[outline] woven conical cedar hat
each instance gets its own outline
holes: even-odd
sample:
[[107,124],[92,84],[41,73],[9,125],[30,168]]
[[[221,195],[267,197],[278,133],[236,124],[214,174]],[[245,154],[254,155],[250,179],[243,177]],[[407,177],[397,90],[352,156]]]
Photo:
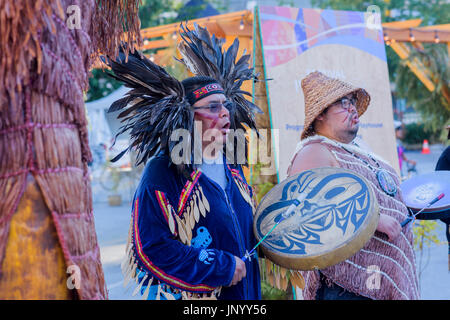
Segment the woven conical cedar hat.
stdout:
[[366,111],[370,101],[370,95],[364,89],[355,87],[338,79],[328,77],[320,72],[316,71],[309,74],[303,79],[301,83],[304,94],[305,110],[305,116],[304,129],[301,135],[302,140],[314,134],[314,131],[312,125],[317,116],[319,116],[326,108],[339,99],[355,91],[357,100],[356,107],[359,117]]

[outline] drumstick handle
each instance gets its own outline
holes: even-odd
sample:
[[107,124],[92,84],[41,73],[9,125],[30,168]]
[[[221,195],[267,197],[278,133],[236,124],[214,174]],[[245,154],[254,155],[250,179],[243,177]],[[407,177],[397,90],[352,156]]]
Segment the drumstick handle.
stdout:
[[241,259],[245,262],[251,255],[255,250],[271,233],[280,223],[291,215],[295,210],[298,205],[306,198],[306,194],[302,193],[300,193],[300,195],[294,200],[285,213],[283,213],[280,219],[271,229],[252,249],[252,250],[244,255]]
[[442,193],[441,194],[430,202],[428,206],[430,206],[434,204],[436,202],[443,198],[445,195],[446,194]]
[[445,195],[446,194],[442,193],[439,195],[430,202],[428,203],[426,207],[423,208],[412,216],[407,218],[401,223],[401,227],[403,227],[411,221],[414,220],[414,217],[421,213],[421,212],[435,203],[444,197]]
[[402,222],[401,223],[401,227],[403,227],[411,221],[413,220],[413,217],[409,217],[407,218]]

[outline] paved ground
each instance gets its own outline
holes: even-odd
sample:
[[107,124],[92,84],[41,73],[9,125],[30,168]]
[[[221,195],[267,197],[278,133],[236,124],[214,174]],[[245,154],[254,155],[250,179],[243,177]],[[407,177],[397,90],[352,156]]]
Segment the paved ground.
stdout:
[[[125,195],[126,201],[121,207],[111,207],[105,201],[105,196],[99,196],[95,198],[102,200],[94,202],[94,213],[96,221],[96,226],[107,285],[110,299],[139,299],[139,296],[131,297],[132,289],[126,292],[122,285],[123,279],[120,269],[120,264],[124,255],[125,245],[129,227],[131,204],[129,201],[129,192],[126,190]],[[450,273],[448,270],[448,247],[446,243],[444,224],[438,220],[438,229],[436,233],[442,244],[426,246],[422,252],[417,252],[416,256],[418,265],[420,270],[421,290],[422,299],[437,299],[450,300]],[[431,154],[427,155],[420,154],[420,151],[407,151],[406,156],[418,162],[417,167],[419,174],[433,171],[438,158],[443,149],[440,145],[431,146]]]
[[131,213],[131,202],[127,201],[118,207],[113,207],[104,202],[94,202],[94,212],[96,227],[101,254],[102,263],[104,268],[105,278],[109,294],[109,299],[115,299],[126,300],[140,297],[132,297],[130,292],[125,292],[123,285],[123,277],[121,273],[120,265],[125,254],[125,245],[127,238]]

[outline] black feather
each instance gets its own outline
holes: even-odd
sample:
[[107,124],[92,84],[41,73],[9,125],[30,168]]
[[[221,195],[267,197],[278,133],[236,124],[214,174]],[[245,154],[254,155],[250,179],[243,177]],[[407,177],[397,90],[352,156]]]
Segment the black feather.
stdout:
[[231,129],[245,129],[243,124],[257,131],[256,126],[255,113],[263,113],[260,108],[249,100],[245,99],[243,95],[252,96],[251,93],[241,90],[242,82],[249,80],[256,81],[258,76],[249,65],[250,55],[245,53],[237,60],[237,55],[239,48],[239,41],[237,37],[227,51],[222,48],[224,41],[210,35],[207,29],[194,24],[194,30],[190,30],[186,25],[181,24],[181,37],[183,41],[178,47],[182,57],[181,61],[193,74],[207,76],[215,78],[220,83],[224,90],[228,100],[232,102],[229,108]]
[[[181,82],[171,76],[163,69],[136,51],[129,54],[127,60],[121,47],[118,56],[115,60],[108,58],[106,60],[112,71],[112,77],[122,82],[131,89],[124,96],[113,103],[109,108],[109,112],[121,111],[117,117],[123,124],[115,138],[128,131],[130,135],[130,146],[115,157],[112,161],[117,161],[128,151],[133,149],[137,152],[136,165],[144,164],[152,157],[161,152],[170,154],[175,144],[170,142],[170,138],[173,132],[178,129],[185,129],[192,133],[193,127],[193,116],[189,104],[185,98],[185,93]],[[183,171],[191,168],[188,164],[183,167]]]

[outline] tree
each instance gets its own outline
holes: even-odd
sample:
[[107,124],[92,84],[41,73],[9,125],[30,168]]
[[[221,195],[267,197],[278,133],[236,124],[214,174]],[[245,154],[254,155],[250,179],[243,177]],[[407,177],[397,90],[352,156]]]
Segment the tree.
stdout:
[[[211,7],[211,3],[217,11],[222,12],[227,11],[227,5],[218,0],[214,0],[185,8],[183,1],[177,0],[143,0],[139,9],[139,16],[141,23],[141,29],[182,21],[196,17],[197,13],[205,9],[205,6]],[[86,101],[91,101],[99,99],[109,94],[121,86],[122,84],[108,76],[104,70],[98,69],[92,70],[92,75],[89,80],[89,90],[86,94]],[[183,72],[177,67],[169,68],[168,72],[174,71],[175,75]],[[154,53],[154,50],[143,52],[146,54]],[[184,14],[179,15],[180,11]],[[168,67],[171,64],[167,63]]]
[[141,28],[147,28],[167,24],[174,22],[178,15],[178,12],[183,4],[179,1],[173,0],[143,0],[141,6],[139,10],[139,17],[141,21]]
[[[397,69],[397,74],[395,80],[398,95],[405,98],[412,107],[420,113],[427,129],[433,132],[442,132],[446,133],[444,126],[450,123],[450,94],[449,90],[450,84],[450,70],[448,53],[445,45],[437,44],[425,44],[422,49],[412,49],[411,53],[407,60],[410,61],[417,59],[422,62],[432,75],[431,79],[435,86],[435,90],[431,92],[426,88],[422,82],[418,80],[406,64],[407,61],[401,61]],[[446,139],[446,134],[440,138]]]
[[[180,5],[179,1],[171,0],[143,0],[139,9],[139,16],[141,23],[141,28],[153,27],[162,24],[172,23],[177,15],[176,9],[177,11]],[[91,101],[99,99],[109,94],[121,86],[122,84],[108,76],[103,69],[94,69],[89,80],[89,90],[86,94],[86,101]]]
[[[424,0],[373,0],[369,1],[361,0],[311,0],[311,6],[325,9],[344,10],[359,11],[366,12],[369,6],[374,5],[379,7],[381,16],[382,22],[387,22],[398,21],[422,18],[422,25],[431,25],[447,23],[450,21],[450,3],[446,0],[422,1]],[[400,60],[396,53],[391,48],[387,48],[387,56],[390,78],[394,79]]]

